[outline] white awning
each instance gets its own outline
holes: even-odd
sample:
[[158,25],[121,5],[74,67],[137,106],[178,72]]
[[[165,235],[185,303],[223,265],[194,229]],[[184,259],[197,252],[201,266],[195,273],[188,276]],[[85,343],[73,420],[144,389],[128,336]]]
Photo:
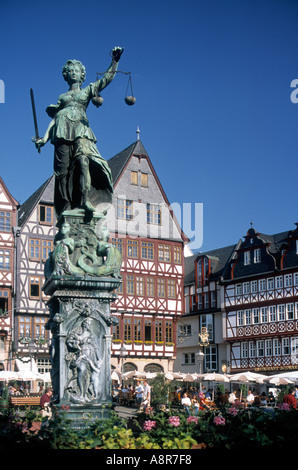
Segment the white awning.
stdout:
[[27,356],[23,358],[25,360],[24,361],[17,359],[15,360],[16,370],[19,371],[23,371],[30,372],[28,371],[38,372],[36,361],[28,356]]

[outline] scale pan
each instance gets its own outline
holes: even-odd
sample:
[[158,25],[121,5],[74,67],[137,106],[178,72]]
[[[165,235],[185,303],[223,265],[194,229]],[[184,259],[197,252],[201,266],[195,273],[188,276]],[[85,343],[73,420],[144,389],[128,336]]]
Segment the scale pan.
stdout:
[[125,103],[130,106],[134,105],[136,101],[136,98],[133,96],[126,96],[125,99]]

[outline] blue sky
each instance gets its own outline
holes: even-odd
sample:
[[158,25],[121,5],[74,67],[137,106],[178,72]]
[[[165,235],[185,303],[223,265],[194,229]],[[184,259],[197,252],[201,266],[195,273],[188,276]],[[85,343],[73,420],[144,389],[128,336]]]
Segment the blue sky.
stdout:
[[135,141],[137,125],[141,131],[140,138],[150,157],[171,203],[203,203],[203,245],[191,247],[204,251],[235,243],[246,233],[252,220],[255,228],[261,232],[270,234],[292,229],[298,220],[297,174],[298,166],[298,104],[291,101],[291,82],[298,78],[298,2],[294,0],[158,0],[101,2],[97,1],[31,1],[11,0],[1,2],[0,31],[0,78],[5,84],[5,103],[0,103],[1,175],[12,195],[22,204],[52,173],[53,147],[49,142],[39,155],[31,141],[34,132],[29,91],[32,86],[35,95],[40,135],[44,133],[49,122],[45,109],[50,103],[56,103],[58,96],[68,88],[60,72],[66,60],[74,58],[81,60],[87,68],[86,85],[96,79],[97,72],[104,72],[110,63],[109,50],[118,45],[125,48],[118,70],[132,73],[133,92],[137,100],[135,106],[129,107],[124,103],[127,81],[127,75],[118,74],[112,84],[103,91],[104,105],[97,110],[91,103],[87,113],[102,155],[108,159]]

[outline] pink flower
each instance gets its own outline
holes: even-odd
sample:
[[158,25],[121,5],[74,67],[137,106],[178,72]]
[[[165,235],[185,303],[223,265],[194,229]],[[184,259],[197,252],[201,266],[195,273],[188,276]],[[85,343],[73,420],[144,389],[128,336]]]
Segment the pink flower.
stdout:
[[156,423],[156,421],[148,420],[146,420],[143,425],[143,429],[146,431],[149,431],[155,427]]
[[291,407],[288,403],[283,403],[279,405],[278,404],[278,408],[285,411],[290,411]]
[[196,425],[198,422],[198,417],[193,416],[189,416],[187,419],[187,423],[190,424],[188,423],[194,422]]
[[176,427],[180,426],[180,418],[177,416],[176,416],[169,417],[169,421],[168,419],[169,424]]
[[223,425],[227,424],[226,423],[225,419],[223,417],[219,416],[215,416],[213,421],[216,426]]
[[234,406],[231,407],[226,411],[233,416],[236,416],[238,413],[238,411],[236,407]]

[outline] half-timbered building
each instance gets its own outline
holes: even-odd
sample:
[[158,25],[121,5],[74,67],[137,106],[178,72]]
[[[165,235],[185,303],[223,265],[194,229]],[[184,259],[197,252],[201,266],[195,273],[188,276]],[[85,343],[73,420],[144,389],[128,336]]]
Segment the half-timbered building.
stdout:
[[238,243],[232,260],[227,266],[223,278],[225,293],[224,305],[226,330],[225,339],[230,345],[230,366],[232,372],[244,370],[269,371],[281,371],[298,368],[298,229],[272,235],[265,235],[257,232],[254,228],[250,228],[243,240]]
[[108,224],[112,242],[121,252],[123,257],[122,270],[123,282],[117,293],[119,297],[112,307],[112,312],[120,321],[113,329],[112,354],[112,364],[115,368],[120,364],[121,348],[126,348],[125,370],[134,369],[141,371],[164,371],[173,370],[173,365],[176,354],[176,330],[177,320],[184,312],[184,293],[183,288],[184,266],[183,246],[187,240],[177,221],[150,159],[141,141],[138,140],[108,161],[113,175],[114,185],[114,202],[108,213]]
[[42,290],[44,279],[44,263],[53,248],[53,241],[56,231],[53,201],[54,187],[54,176],[52,176],[19,207],[18,214],[18,235],[16,239],[17,252],[16,261],[16,293],[15,316],[15,342],[17,354],[16,365],[18,370],[29,367],[42,373],[50,370],[49,345],[49,332],[46,328],[48,313],[46,306],[47,299]]
[[[175,370],[188,373],[196,372],[201,373],[206,371],[221,372],[228,363],[226,345],[223,339],[224,335],[222,317],[223,295],[223,288],[221,284],[221,277],[229,260],[233,256],[234,246],[229,246],[197,254],[185,258],[185,277],[184,281],[185,297],[185,314],[179,318],[178,324],[177,357],[175,364]],[[207,333],[205,344],[201,340],[202,333]]]
[[[138,140],[108,161],[114,181],[114,201],[107,214],[107,224],[110,234],[110,241],[122,252],[123,260],[121,273],[123,278],[116,302],[112,306],[112,314],[119,319],[118,325],[113,327],[112,356],[112,367],[121,367],[120,349],[126,348],[124,369],[167,371],[172,370],[176,351],[176,320],[184,312],[184,296],[183,287],[184,265],[183,248],[187,240],[177,221],[150,159],[140,140]],[[54,186],[54,176],[52,176],[19,208],[19,235],[17,239],[16,306],[15,324],[17,351],[20,360],[34,357],[39,372],[47,371],[49,365],[48,342],[48,332],[45,328],[48,314],[46,306],[47,299],[42,290],[44,279],[44,263],[52,249],[54,236],[56,232],[53,202]]]
[[18,203],[10,193],[1,177],[0,178],[0,370],[10,370],[12,366],[13,332],[14,291],[14,273],[15,245],[15,231],[17,216],[17,211]]

